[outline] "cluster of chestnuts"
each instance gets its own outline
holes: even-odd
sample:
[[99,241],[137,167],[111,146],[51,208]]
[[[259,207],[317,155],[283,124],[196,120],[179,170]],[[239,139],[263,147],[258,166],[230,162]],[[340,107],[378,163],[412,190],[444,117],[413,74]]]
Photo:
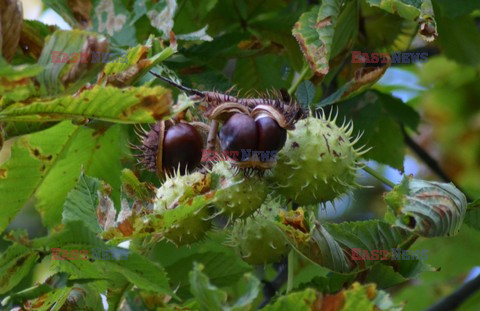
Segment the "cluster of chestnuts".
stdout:
[[[275,164],[277,152],[284,146],[287,136],[287,129],[293,129],[294,121],[285,110],[266,104],[258,104],[253,109],[238,103],[227,102],[215,106],[206,113],[207,118],[223,123],[216,140],[219,139],[222,155],[234,154],[238,156],[228,158],[235,167],[242,168],[263,170],[272,168]],[[144,168],[160,175],[172,175],[176,173],[183,175],[191,172],[200,165],[202,153],[206,146],[206,138],[208,131],[208,125],[198,122],[187,123],[171,120],[167,121],[159,121],[148,131],[142,129],[137,131],[143,143],[139,146],[133,147],[141,152],[136,155]],[[219,153],[218,149],[212,151]]]

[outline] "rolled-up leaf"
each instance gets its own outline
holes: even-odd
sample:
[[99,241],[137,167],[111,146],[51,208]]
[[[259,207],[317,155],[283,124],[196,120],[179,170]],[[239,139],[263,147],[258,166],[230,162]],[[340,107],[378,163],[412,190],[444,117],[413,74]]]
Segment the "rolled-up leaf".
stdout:
[[2,0],[0,3],[0,41],[1,53],[4,59],[11,61],[15,53],[19,43],[23,20],[23,11],[21,1],[17,0]]
[[390,208],[390,212],[385,219],[391,223],[421,236],[429,237],[446,236],[453,236],[458,232],[464,218],[467,205],[467,201],[465,195],[452,184],[427,181],[416,179],[409,177],[404,177],[401,183],[390,192],[385,195],[385,200]]

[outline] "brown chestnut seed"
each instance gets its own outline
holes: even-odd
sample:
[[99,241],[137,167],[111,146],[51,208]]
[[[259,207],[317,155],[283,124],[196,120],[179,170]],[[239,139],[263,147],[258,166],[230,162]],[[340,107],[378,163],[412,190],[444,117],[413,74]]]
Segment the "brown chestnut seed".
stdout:
[[184,174],[188,171],[190,171],[199,165],[202,157],[202,153],[203,143],[202,138],[195,128],[188,124],[180,123],[169,128],[166,132],[163,144],[162,165],[165,172],[171,174],[177,170],[180,165],[180,173]]
[[281,127],[279,125],[275,120],[267,116],[264,116],[259,118],[255,121],[257,129],[258,137],[258,151],[267,151],[271,152],[274,151],[278,151],[284,147],[287,137],[287,131]]
[[236,113],[229,118],[223,125],[219,134],[222,150],[224,151],[228,150],[230,152],[235,151],[239,152],[239,159],[242,159],[242,150],[248,151],[248,150],[252,151],[256,150],[257,142],[257,128],[254,120],[250,117],[241,113]]

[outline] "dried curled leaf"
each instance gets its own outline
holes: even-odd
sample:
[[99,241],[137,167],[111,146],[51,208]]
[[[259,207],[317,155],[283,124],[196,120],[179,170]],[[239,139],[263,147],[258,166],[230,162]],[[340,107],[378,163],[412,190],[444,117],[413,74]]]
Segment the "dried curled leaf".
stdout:
[[0,26],[1,32],[0,45],[2,48],[2,55],[8,62],[12,59],[15,53],[19,43],[23,20],[23,11],[21,2],[18,0],[2,0],[0,3],[0,21],[1,25]]
[[81,61],[76,62],[66,75],[62,77],[62,83],[66,86],[76,81],[82,77],[85,73],[94,67],[98,65],[98,63],[92,61],[94,55],[103,55],[108,52],[108,41],[104,38],[98,38],[91,36],[87,36],[81,51],[79,55],[87,55],[86,59],[82,57]]
[[409,177],[405,177],[401,183],[385,196],[385,200],[391,209],[392,214],[387,215],[387,220],[392,223],[407,230],[411,231],[421,236],[429,237],[444,236],[451,236],[456,234],[463,222],[467,206],[467,201],[465,195],[452,184],[441,183],[421,180]]
[[92,22],[90,16],[92,9],[92,5],[91,1],[87,0],[67,0],[67,4],[70,9],[72,12],[72,14],[78,23],[78,24],[82,26],[83,30],[91,26]]

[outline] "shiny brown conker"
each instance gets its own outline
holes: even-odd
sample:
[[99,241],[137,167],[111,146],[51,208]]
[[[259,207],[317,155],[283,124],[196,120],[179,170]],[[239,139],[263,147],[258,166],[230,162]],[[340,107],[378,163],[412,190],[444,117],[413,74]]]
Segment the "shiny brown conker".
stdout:
[[[223,151],[238,152],[238,157],[234,160],[242,162],[245,167],[252,165],[257,166],[256,162],[272,162],[272,156],[284,146],[287,138],[287,131],[279,125],[276,120],[267,115],[258,115],[255,120],[251,116],[241,113],[236,113],[229,118],[224,124],[219,134],[221,146]],[[269,168],[271,164],[258,166],[265,168]],[[268,151],[269,154],[263,153]],[[262,152],[261,154],[255,152]]]
[[201,136],[193,126],[185,123],[180,123],[167,128],[163,141],[162,167],[164,171],[170,174],[174,172],[179,168],[181,173],[184,174],[198,166],[200,163],[202,156],[203,141]]
[[222,150],[235,151],[239,152],[240,157],[242,154],[242,150],[256,150],[257,142],[257,127],[255,121],[250,116],[240,113],[236,113],[231,116],[223,125],[219,134],[221,146]]
[[259,118],[255,121],[257,129],[258,140],[257,151],[278,151],[284,147],[287,137],[287,132],[284,128],[280,127],[276,121],[268,116],[264,116]]

